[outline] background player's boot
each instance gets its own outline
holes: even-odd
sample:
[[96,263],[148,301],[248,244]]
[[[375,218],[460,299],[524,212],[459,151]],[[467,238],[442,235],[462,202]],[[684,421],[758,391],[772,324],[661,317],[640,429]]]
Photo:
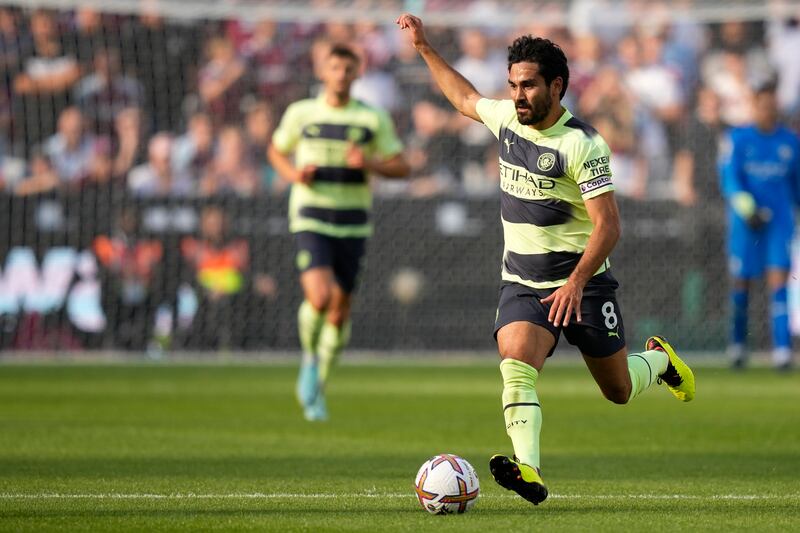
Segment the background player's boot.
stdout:
[[790,348],[775,348],[772,353],[773,368],[779,372],[788,372],[792,370],[793,356]]
[[497,483],[508,490],[512,490],[536,506],[547,498],[548,493],[538,469],[523,463],[516,461],[516,456],[512,459],[506,456],[497,454],[493,456],[489,462],[490,470]]
[[304,410],[304,416],[307,421],[315,422],[326,421],[328,420],[328,414],[325,396],[323,390],[319,389],[312,403],[306,406]]
[[695,379],[692,371],[677,355],[673,347],[667,342],[665,338],[658,336],[653,336],[646,341],[645,350],[657,350],[662,351],[668,355],[669,361],[666,370],[658,376],[659,382],[665,383],[674,396],[680,400],[686,402],[691,401],[695,395]]
[[740,344],[732,344],[727,348],[727,353],[730,363],[730,368],[737,371],[746,369],[748,362],[748,354],[744,345]]
[[296,394],[298,401],[302,407],[307,408],[313,404],[319,392],[318,375],[318,365],[316,357],[304,354],[302,358],[296,386]]

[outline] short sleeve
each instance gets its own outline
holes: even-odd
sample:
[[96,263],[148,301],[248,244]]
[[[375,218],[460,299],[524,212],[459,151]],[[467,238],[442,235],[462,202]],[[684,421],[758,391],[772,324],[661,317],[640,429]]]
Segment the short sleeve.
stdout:
[[484,124],[499,140],[499,133],[502,125],[508,114],[509,108],[514,114],[513,103],[509,100],[496,100],[485,98],[481,98],[476,105],[476,111]]
[[579,186],[581,194],[584,199],[592,198],[613,190],[612,175],[610,164],[610,149],[604,140],[599,135],[595,135],[580,145],[577,156],[574,160],[574,164],[571,174]]
[[272,137],[272,145],[279,151],[285,154],[293,152],[301,136],[301,126],[299,121],[297,104],[293,104],[288,107]]
[[390,117],[385,111],[379,111],[378,116],[378,126],[374,142],[374,147],[377,154],[385,158],[391,157],[399,153],[403,150],[403,145],[396,133],[394,126]]

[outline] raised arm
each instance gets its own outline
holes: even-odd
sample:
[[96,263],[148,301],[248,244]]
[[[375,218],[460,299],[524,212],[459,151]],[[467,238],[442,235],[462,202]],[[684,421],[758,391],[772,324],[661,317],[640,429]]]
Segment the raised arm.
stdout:
[[406,12],[398,18],[396,22],[402,30],[408,30],[413,45],[426,63],[435,81],[446,97],[460,113],[479,122],[483,122],[475,109],[482,96],[471,83],[449,65],[428,42],[425,35],[421,19]]

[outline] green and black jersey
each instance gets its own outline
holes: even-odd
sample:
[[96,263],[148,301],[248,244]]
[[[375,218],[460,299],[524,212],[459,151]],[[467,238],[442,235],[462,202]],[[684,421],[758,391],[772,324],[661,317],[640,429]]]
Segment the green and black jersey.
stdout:
[[[567,109],[554,126],[541,131],[519,124],[513,100],[493,100],[484,98],[477,103],[477,111],[483,122],[498,139],[501,186],[501,215],[505,241],[502,274],[502,279],[538,289],[554,288],[565,284],[581,257],[593,228],[583,201],[613,190],[609,165],[610,149],[595,129],[577,119]],[[610,265],[607,259],[596,274],[606,271]]]
[[312,185],[293,184],[289,202],[290,232],[309,231],[339,238],[366,237],[372,233],[369,216],[372,200],[367,174],[362,170],[347,168],[346,155],[349,143],[356,143],[368,158],[389,158],[401,152],[403,147],[395,132],[394,127],[387,113],[354,99],[342,107],[329,106],[321,96],[296,102],[288,107],[272,139],[275,148],[285,154],[294,152],[296,167],[317,166]]

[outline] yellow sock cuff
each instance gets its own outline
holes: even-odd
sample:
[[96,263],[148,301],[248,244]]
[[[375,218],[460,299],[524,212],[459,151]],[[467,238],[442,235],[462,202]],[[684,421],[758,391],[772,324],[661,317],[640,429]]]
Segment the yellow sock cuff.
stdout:
[[507,358],[502,360],[500,364],[500,370],[503,377],[504,386],[521,386],[525,387],[528,385],[535,389],[535,384],[538,378],[538,371],[530,365],[521,361]]
[[667,354],[659,350],[651,350],[640,353],[628,355],[628,367],[632,386],[629,400],[633,399],[650,386],[657,380],[658,376],[666,370],[669,360]]

